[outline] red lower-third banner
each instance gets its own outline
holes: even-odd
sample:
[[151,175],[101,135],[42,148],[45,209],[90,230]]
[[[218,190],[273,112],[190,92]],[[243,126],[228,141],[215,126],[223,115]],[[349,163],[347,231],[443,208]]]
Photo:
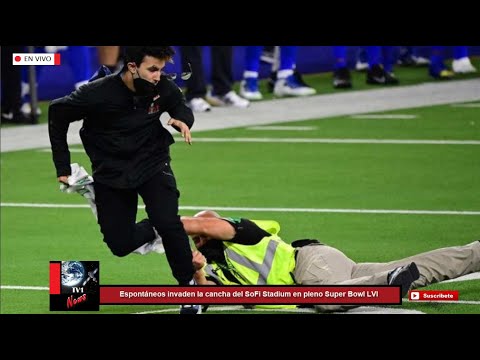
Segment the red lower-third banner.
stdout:
[[294,304],[379,304],[390,305],[401,304],[400,286],[285,286],[158,286],[129,286],[113,285],[109,286],[100,286],[100,305],[129,304],[230,304],[277,304],[281,305]]

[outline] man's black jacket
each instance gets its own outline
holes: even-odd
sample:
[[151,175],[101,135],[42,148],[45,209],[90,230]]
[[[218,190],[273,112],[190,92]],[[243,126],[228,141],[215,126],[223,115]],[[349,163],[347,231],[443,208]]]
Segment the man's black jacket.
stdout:
[[83,86],[69,95],[52,101],[49,107],[48,123],[53,159],[58,176],[70,176],[70,154],[67,143],[67,134],[69,123],[78,120],[84,120],[80,135],[85,149],[91,160],[94,180],[115,188],[134,188],[146,181],[164,166],[170,160],[169,147],[174,141],[173,137],[163,126],[159,119],[160,115],[164,112],[192,127],[194,119],[191,109],[186,106],[184,96],[176,84],[165,77],[161,77],[158,97],[137,97],[123,82],[120,74],[114,74],[94,81]]

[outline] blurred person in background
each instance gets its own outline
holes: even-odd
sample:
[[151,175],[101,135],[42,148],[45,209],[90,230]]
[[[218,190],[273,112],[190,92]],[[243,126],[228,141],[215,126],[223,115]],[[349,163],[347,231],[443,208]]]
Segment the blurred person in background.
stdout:
[[351,88],[352,86],[350,71],[347,66],[347,59],[346,61],[347,53],[347,46],[333,46],[334,63],[333,80],[333,87],[339,89]]
[[367,46],[366,50],[368,62],[368,67],[366,77],[366,84],[383,85],[397,85],[399,81],[394,73],[394,64],[396,63],[395,52],[395,46]]
[[[365,70],[367,71],[366,80],[367,84],[386,85],[398,84],[398,80],[393,71],[395,60],[394,46],[366,46],[366,55],[367,66]],[[334,46],[333,49],[334,59],[333,86],[338,89],[347,88],[351,88],[352,86],[350,71],[347,66],[347,50],[346,46]],[[362,70],[363,70],[365,66],[356,66]]]
[[468,46],[453,46],[453,55],[454,57],[452,63],[452,70],[456,73],[466,74],[467,73],[474,73],[478,71],[471,62],[469,55]]
[[96,46],[98,54],[98,58],[99,64],[107,66],[111,73],[115,73],[119,67],[120,51],[120,46]]
[[233,89],[233,46],[211,46],[211,82],[212,88],[210,94],[208,91],[202,56],[203,46],[180,46],[182,64],[182,68],[184,72],[192,71],[192,76],[185,82],[186,90],[185,94],[188,106],[195,112],[203,112],[211,110],[211,104],[218,106],[230,106],[240,108],[245,108],[249,106],[249,101],[238,96]]
[[21,69],[27,66],[13,66],[13,53],[24,53],[24,46],[3,46],[0,48],[1,58],[1,120],[2,124],[6,123],[19,124],[31,124],[36,122],[35,119],[21,111],[21,107],[22,103],[21,98]]
[[[36,48],[35,52],[60,53],[62,56],[63,65],[67,64],[71,69],[73,77],[73,88],[76,89],[88,82],[94,71],[94,68],[92,63],[93,59],[91,54],[91,46],[47,46]],[[99,65],[106,65],[112,73],[118,71],[119,46],[97,46],[97,54]],[[22,100],[21,110],[24,115],[30,118],[31,114],[30,86],[27,66],[22,68],[22,85],[21,90]],[[42,74],[43,66],[36,66],[37,85]],[[37,108],[37,113],[35,116],[38,118],[41,114],[40,108]]]
[[[274,95],[278,97],[291,96],[306,96],[315,94],[316,90],[308,86],[303,80],[300,75],[296,70],[296,62],[298,46],[280,46],[279,55],[279,59],[274,55],[272,66],[272,71],[271,80]],[[246,46],[245,68],[240,86],[240,95],[245,98],[251,100],[261,100],[263,97],[259,90],[258,81],[261,58],[263,53],[263,46]]]
[[397,64],[401,66],[416,66],[418,67],[427,66],[431,63],[429,59],[419,54],[419,50],[417,46],[400,46],[399,55],[397,60]]
[[[35,52],[57,53],[61,53],[63,65],[67,64],[71,69],[73,77],[73,88],[77,89],[88,82],[93,73],[92,58],[90,55],[90,50],[88,46],[46,46],[42,47],[36,48]],[[28,74],[28,69],[23,69],[22,74],[22,102],[21,111],[28,116],[32,116],[31,111],[30,84]],[[43,70],[43,66],[36,66],[37,87],[39,79],[42,75]],[[41,114],[40,108],[37,108],[37,112],[34,116],[38,118]]]
[[448,69],[445,63],[445,46],[432,46],[432,51],[430,59],[429,72],[430,76],[436,79],[443,80],[447,80],[454,77],[455,73],[459,73],[463,74],[476,72],[477,70],[471,63],[468,53],[468,46],[453,46],[453,53],[452,70]]

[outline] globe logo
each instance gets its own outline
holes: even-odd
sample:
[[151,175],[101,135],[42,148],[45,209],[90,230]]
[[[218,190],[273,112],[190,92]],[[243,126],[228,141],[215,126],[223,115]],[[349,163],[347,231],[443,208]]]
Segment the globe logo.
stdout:
[[67,286],[71,287],[79,285],[83,280],[85,276],[85,271],[84,267],[81,262],[77,261],[69,261],[65,262],[62,262],[61,271],[61,282],[63,286]]

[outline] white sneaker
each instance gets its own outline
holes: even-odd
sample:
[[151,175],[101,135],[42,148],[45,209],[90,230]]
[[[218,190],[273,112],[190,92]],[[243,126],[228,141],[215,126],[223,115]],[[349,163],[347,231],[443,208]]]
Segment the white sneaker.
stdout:
[[239,96],[235,91],[232,90],[225,95],[224,95],[222,99],[227,106],[232,106],[240,108],[246,108],[250,105],[250,101],[246,99]]
[[217,106],[231,106],[241,108],[246,108],[250,105],[250,101],[239,96],[235,91],[231,90],[230,92],[221,97],[215,96],[214,95],[210,96],[209,100]]
[[211,89],[208,89],[205,98],[209,105],[213,106],[214,107],[218,107],[225,106],[225,105],[222,99],[219,97],[215,95],[212,95]]
[[251,100],[261,100],[263,97],[259,90],[258,85],[258,79],[256,78],[245,78],[241,81],[240,88],[240,96],[241,96],[246,99]]
[[365,62],[357,61],[355,67],[356,71],[364,71],[368,70],[369,65],[367,64],[369,63]]
[[198,97],[199,98],[194,98],[190,100],[187,104],[194,112],[203,112],[210,111],[211,107],[209,103],[202,98]]
[[477,70],[472,64],[469,58],[468,57],[464,57],[459,59],[453,60],[452,64],[452,68],[455,73],[472,73],[477,72]]
[[416,66],[425,66],[430,64],[430,60],[427,58],[420,56],[412,56],[413,61],[414,61]]
[[[29,116],[31,115],[32,110],[31,108],[31,104],[28,102],[24,102],[26,103],[23,103],[20,109],[20,110],[24,115]],[[37,107],[37,108],[36,112],[37,116],[41,116],[42,113],[40,107]]]
[[304,85],[300,83],[295,79],[294,75],[291,75],[285,78],[278,79],[275,83],[274,90],[274,94],[279,97],[288,96],[307,96],[312,95],[316,93],[315,89]]
[[146,243],[135,250],[133,252],[141,255],[145,255],[149,253],[154,252],[161,254],[165,253],[165,250],[163,244],[163,240],[161,236],[158,233],[155,228],[153,228],[155,235],[155,239],[147,243]]

